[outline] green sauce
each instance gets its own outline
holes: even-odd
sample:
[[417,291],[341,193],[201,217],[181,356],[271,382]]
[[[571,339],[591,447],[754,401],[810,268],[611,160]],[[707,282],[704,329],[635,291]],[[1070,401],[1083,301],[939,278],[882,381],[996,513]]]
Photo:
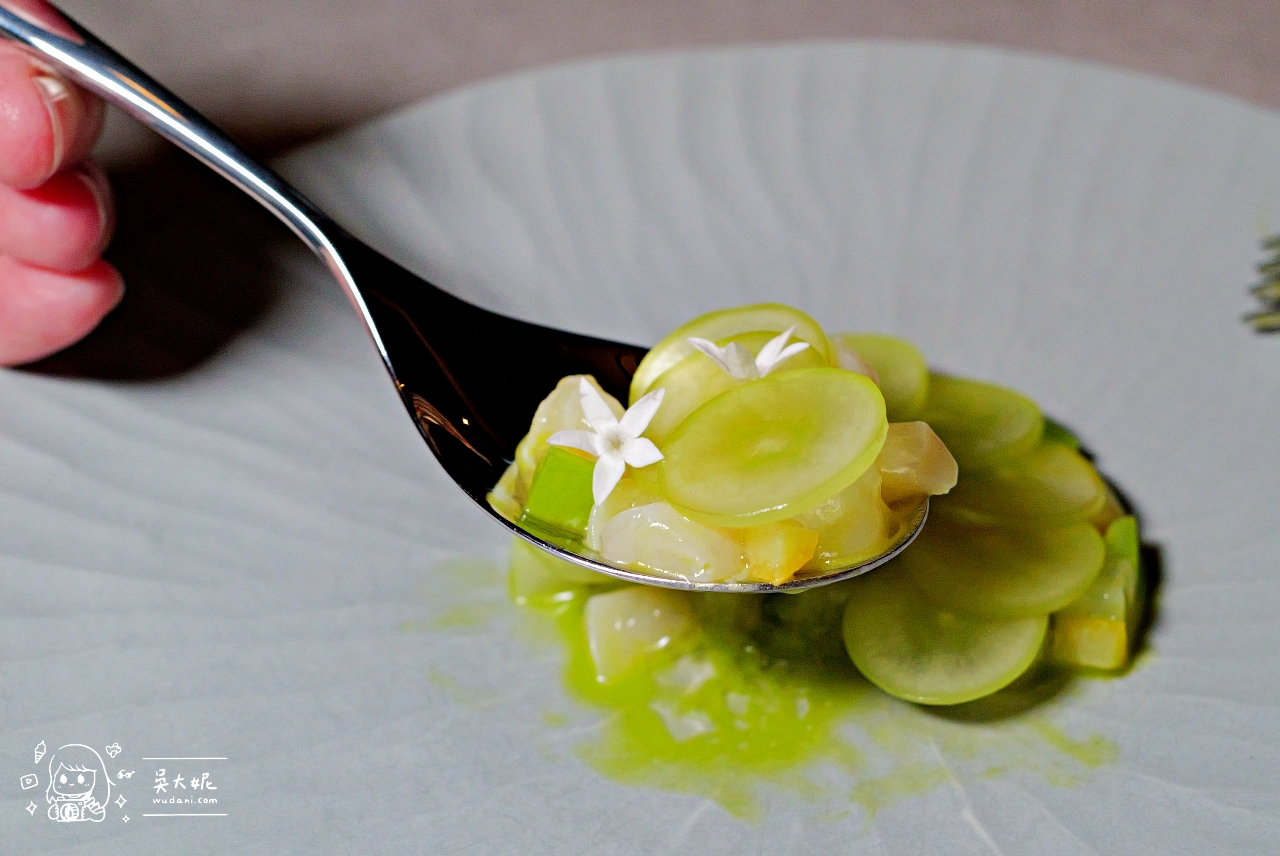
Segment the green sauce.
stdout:
[[[735,817],[760,819],[769,791],[785,790],[839,814],[859,805],[866,820],[888,805],[921,793],[985,777],[1031,772],[1054,784],[1069,785],[1083,780],[1091,770],[1118,758],[1116,744],[1098,734],[1073,737],[1048,719],[1056,700],[1071,689],[1069,674],[1047,667],[1036,669],[1007,689],[978,702],[942,709],[921,708],[884,695],[858,674],[843,649],[838,625],[845,600],[842,583],[793,596],[694,595],[704,631],[692,642],[659,653],[615,683],[597,681],[582,620],[583,603],[596,589],[566,585],[562,591],[522,603],[524,608],[555,628],[566,652],[565,686],[573,697],[601,711],[599,726],[578,739],[575,752],[595,771],[618,782],[711,798]],[[551,713],[542,721],[553,730],[569,720]]]
[[[872,687],[851,665],[836,627],[844,600],[843,584],[792,596],[704,596],[697,610],[705,632],[680,650],[664,650],[621,680],[608,686],[597,683],[581,619],[586,596],[604,589],[583,584],[595,575],[551,586],[513,606],[507,597],[503,569],[482,559],[465,559],[433,566],[419,597],[428,615],[399,625],[401,632],[470,636],[515,631],[538,660],[550,644],[562,650],[566,704],[528,713],[530,724],[558,748],[547,757],[557,762],[565,745],[600,775],[621,783],[711,799],[737,818],[759,820],[774,797],[808,802],[817,821],[861,817],[867,823],[878,811],[942,787],[962,792],[969,783],[989,778],[1034,776],[1058,787],[1074,786],[1119,757],[1118,746],[1102,734],[1078,734],[1057,722],[1063,703],[1080,685],[1071,672],[1041,666],[1000,692],[976,702],[944,708],[926,708],[899,701]],[[503,702],[502,686],[474,684],[474,676],[457,677],[441,668],[430,668],[424,678],[455,706],[479,711]]]

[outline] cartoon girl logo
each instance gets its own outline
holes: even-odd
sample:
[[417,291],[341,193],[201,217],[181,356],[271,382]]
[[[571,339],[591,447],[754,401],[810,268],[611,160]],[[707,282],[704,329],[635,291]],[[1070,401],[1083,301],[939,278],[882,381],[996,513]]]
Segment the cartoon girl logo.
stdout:
[[101,822],[105,817],[107,803],[110,797],[111,781],[104,762],[95,750],[82,744],[66,744],[51,755],[49,762],[50,781],[45,795],[49,804],[48,817],[59,822],[92,821]]

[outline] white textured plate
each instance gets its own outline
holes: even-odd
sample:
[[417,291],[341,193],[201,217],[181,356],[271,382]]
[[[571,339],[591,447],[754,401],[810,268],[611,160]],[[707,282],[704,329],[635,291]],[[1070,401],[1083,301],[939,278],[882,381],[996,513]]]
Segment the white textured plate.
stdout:
[[[467,89],[297,153],[285,170],[361,236],[465,298],[540,322],[643,343],[703,310],[767,299],[800,305],[833,329],[889,330],[917,340],[936,365],[1020,387],[1077,430],[1143,512],[1147,538],[1162,548],[1166,578],[1150,657],[1121,681],[1087,681],[1037,714],[1059,732],[1117,747],[1112,763],[1063,773],[1044,742],[1021,745],[1018,764],[985,766],[925,725],[900,732],[906,760],[923,751],[947,776],[870,802],[877,779],[840,783],[818,809],[784,789],[769,790],[762,819],[739,821],[703,798],[617,784],[594,773],[573,752],[598,715],[565,700],[558,649],[523,634],[502,589],[503,532],[448,483],[415,434],[351,312],[313,263],[285,257],[287,304],[204,368],[171,382],[119,386],[0,373],[0,851],[19,853],[814,853],[1274,853],[1280,838],[1280,529],[1280,340],[1255,337],[1240,323],[1260,232],[1280,201],[1280,117],[1218,97],[1086,65],[962,47],[877,44],[800,46],[610,60],[545,71]],[[39,742],[95,746],[115,787],[103,823],[55,823],[44,816],[48,757],[32,762]],[[152,817],[156,770],[212,775],[222,817]],[[958,726],[1018,743],[1019,724]],[[553,728],[538,712],[563,711],[584,730]]]

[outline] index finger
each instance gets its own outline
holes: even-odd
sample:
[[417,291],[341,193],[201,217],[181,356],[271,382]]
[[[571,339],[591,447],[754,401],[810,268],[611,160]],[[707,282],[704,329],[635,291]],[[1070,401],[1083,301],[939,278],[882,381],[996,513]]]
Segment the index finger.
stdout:
[[42,0],[0,0],[0,5],[8,9],[25,20],[42,27],[50,32],[63,37],[79,41],[78,36],[58,11],[52,6]]
[[[55,72],[51,66],[11,43],[0,42],[0,182],[21,190],[38,187],[62,168],[75,164],[88,155],[101,129],[103,106],[100,100]],[[0,0],[0,4],[23,17],[60,34],[75,35],[58,13],[41,0]]]

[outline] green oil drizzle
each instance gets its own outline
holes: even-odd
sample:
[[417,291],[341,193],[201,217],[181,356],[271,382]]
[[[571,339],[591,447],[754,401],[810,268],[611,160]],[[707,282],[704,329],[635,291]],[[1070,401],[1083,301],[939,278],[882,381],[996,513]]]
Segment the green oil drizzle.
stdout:
[[[812,804],[815,820],[837,820],[859,810],[865,824],[885,808],[934,790],[997,777],[1034,775],[1055,786],[1070,787],[1086,781],[1095,769],[1117,761],[1119,748],[1102,734],[1072,735],[1052,718],[1079,686],[1076,676],[1047,666],[1034,669],[1005,690],[979,701],[947,708],[928,708],[902,702],[879,691],[856,672],[843,648],[838,625],[844,602],[840,584],[792,596],[693,595],[703,631],[690,642],[658,653],[619,680],[605,685],[597,680],[586,637],[582,614],[587,598],[605,589],[575,581],[543,587],[536,596],[516,596],[517,608],[503,598],[495,565],[473,561],[453,563],[443,575],[433,571],[434,618],[401,623],[404,632],[471,632],[514,609],[525,615],[522,636],[539,650],[551,639],[564,653],[563,681],[570,697],[599,713],[593,727],[584,728],[580,715],[542,710],[539,724],[599,774],[617,782],[711,799],[739,819],[762,820],[772,795],[785,791]],[[493,699],[434,669],[429,680],[456,704],[483,707]]]
[[843,601],[839,585],[799,595],[776,595],[754,601],[742,595],[693,595],[704,629],[694,642],[653,655],[647,663],[612,684],[597,681],[581,616],[591,588],[567,585],[553,595],[522,599],[524,608],[555,626],[567,656],[564,678],[569,694],[604,713],[599,727],[580,739],[576,754],[600,774],[626,784],[689,794],[714,800],[733,816],[754,821],[763,816],[768,789],[790,791],[839,815],[829,801],[835,792],[861,808],[867,822],[882,808],[944,786],[998,776],[1032,772],[1054,785],[1068,786],[1084,781],[1093,769],[1116,760],[1119,748],[1100,734],[1075,738],[1049,720],[1049,708],[1071,688],[1069,674],[1041,667],[988,699],[950,708],[923,708],[886,696],[859,675],[844,652],[838,627]]

